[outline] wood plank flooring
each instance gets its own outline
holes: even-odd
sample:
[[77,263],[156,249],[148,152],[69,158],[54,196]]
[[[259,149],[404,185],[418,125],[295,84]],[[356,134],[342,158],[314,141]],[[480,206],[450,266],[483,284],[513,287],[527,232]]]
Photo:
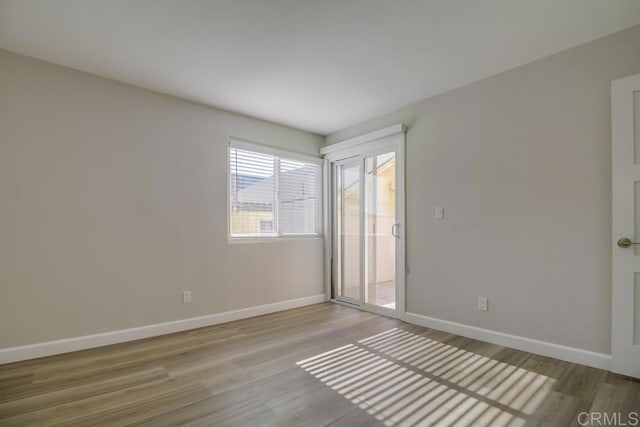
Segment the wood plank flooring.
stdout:
[[326,303],[195,330],[89,350],[0,366],[0,426],[106,425],[193,426],[504,426],[533,425],[566,426],[577,425],[580,412],[616,413],[619,420],[632,420],[633,413],[640,413],[640,383],[600,370],[531,354],[416,326],[335,304]]

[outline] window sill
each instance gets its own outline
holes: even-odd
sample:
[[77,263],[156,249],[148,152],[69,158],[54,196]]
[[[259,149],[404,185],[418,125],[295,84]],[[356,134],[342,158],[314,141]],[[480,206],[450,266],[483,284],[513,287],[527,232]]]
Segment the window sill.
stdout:
[[304,234],[300,235],[271,236],[228,236],[228,243],[232,244],[255,243],[271,243],[283,241],[310,240],[315,240],[322,239],[323,236],[320,234]]

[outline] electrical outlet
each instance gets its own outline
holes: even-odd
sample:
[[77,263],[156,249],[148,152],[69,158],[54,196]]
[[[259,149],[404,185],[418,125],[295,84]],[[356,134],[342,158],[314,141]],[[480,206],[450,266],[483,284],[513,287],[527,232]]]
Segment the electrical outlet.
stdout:
[[192,302],[192,294],[190,290],[184,290],[186,291],[182,291],[182,302],[183,304]]
[[485,297],[479,297],[478,300],[478,310],[483,311],[488,311],[488,299]]

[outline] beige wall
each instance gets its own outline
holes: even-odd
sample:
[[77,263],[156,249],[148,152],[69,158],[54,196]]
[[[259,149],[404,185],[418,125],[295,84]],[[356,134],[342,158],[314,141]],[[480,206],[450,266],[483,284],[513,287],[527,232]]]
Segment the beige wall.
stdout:
[[[407,253],[409,268],[407,296],[407,310],[424,315],[604,353],[610,353],[611,277],[610,81],[640,72],[640,25],[636,27],[498,75],[329,136],[327,144],[400,122],[408,124],[406,161]],[[477,311],[477,296],[488,296],[490,312]],[[445,220],[434,220],[434,207],[445,206]]]
[[[0,348],[169,321],[323,293],[322,239],[253,244],[231,244],[227,243],[226,184],[226,143],[229,135],[315,154],[322,143],[322,137],[210,108],[0,50]],[[193,304],[180,304],[181,289],[193,290]]]

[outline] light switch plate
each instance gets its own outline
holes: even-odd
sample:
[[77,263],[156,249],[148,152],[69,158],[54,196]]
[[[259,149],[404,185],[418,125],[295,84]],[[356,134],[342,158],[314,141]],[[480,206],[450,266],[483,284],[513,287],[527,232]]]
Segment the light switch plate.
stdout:
[[435,208],[435,219],[443,219],[444,217],[444,208],[441,206],[439,206]]
[[192,295],[190,290],[186,290],[182,292],[182,302],[183,304],[192,302]]

